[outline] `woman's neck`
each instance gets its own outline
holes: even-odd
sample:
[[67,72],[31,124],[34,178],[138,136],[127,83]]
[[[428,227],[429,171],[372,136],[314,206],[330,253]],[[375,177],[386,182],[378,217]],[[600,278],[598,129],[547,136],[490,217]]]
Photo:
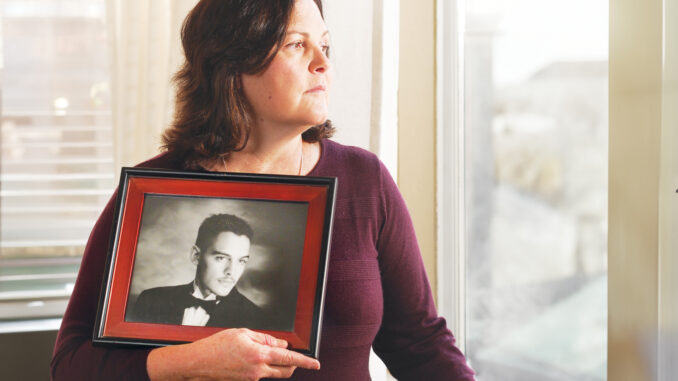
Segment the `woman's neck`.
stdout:
[[311,143],[303,142],[300,132],[289,134],[283,134],[287,130],[283,128],[272,129],[253,128],[246,146],[240,151],[232,152],[225,156],[222,162],[216,164],[216,170],[231,172],[261,173],[291,175],[305,175],[314,167],[319,158],[320,147],[318,143]]
[[300,173],[302,169],[305,145],[302,140],[301,136],[291,139],[274,141],[269,139],[263,140],[252,136],[243,150],[231,153],[224,157],[223,170],[230,172],[242,172],[296,175]]

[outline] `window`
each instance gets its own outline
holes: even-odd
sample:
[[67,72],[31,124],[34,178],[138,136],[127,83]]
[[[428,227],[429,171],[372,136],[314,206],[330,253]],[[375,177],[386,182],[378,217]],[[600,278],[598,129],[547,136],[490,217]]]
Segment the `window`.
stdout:
[[[463,149],[459,156],[448,155],[442,165],[459,170],[443,170],[442,180],[451,192],[441,193],[443,199],[461,195],[463,201],[442,203],[457,208],[442,210],[442,214],[460,213],[461,217],[441,229],[457,229],[462,240],[460,273],[466,282],[458,287],[463,312],[461,326],[465,352],[480,381],[505,380],[606,380],[607,356],[607,175],[608,5],[607,1],[519,0],[461,0],[445,5],[442,33],[453,33],[443,45],[442,55],[456,60],[443,60],[443,108],[459,110],[456,115],[442,119],[441,128],[455,131],[441,142],[443,150]],[[449,264],[441,272],[451,276]],[[455,183],[464,188],[449,189]],[[456,72],[460,80],[452,82]],[[456,182],[448,179],[456,174]]]
[[114,188],[111,109],[109,86],[109,60],[104,0],[6,0],[1,3],[2,79],[0,191],[0,319],[58,316],[62,314],[77,274],[82,252],[92,226]]

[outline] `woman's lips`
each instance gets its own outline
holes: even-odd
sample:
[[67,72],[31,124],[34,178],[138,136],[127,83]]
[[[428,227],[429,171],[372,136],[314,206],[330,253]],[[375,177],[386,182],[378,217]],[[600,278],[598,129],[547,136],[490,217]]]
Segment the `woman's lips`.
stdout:
[[323,85],[319,85],[317,86],[312,88],[306,91],[306,93],[311,93],[322,92],[326,91],[326,87]]

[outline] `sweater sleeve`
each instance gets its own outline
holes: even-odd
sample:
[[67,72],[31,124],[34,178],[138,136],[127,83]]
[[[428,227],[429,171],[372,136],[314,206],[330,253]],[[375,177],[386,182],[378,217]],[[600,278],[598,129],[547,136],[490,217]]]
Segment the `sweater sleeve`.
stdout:
[[447,327],[444,318],[438,316],[416,238],[412,222],[403,199],[387,170],[382,164],[380,168],[381,206],[381,228],[377,242],[384,301],[384,317],[373,346],[376,353],[380,356],[394,376],[401,381],[412,380],[443,380],[466,381],[474,380],[474,372],[468,367],[464,356],[455,345],[455,338]]
[[146,361],[150,349],[115,348],[102,346],[93,346],[92,336],[101,285],[103,276],[112,224],[116,195],[114,194],[94,226],[85,249],[77,280],[59,331],[51,364],[51,376],[53,380],[148,380]]

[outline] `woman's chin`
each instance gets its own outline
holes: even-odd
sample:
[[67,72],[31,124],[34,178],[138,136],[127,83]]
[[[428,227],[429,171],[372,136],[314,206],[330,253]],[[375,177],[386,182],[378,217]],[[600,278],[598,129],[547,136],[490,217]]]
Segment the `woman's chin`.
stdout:
[[328,118],[328,114],[326,110],[322,110],[321,112],[313,113],[309,116],[308,121],[310,126],[313,126],[320,125],[326,122]]
[[293,117],[285,119],[279,119],[276,123],[279,125],[284,125],[288,126],[301,133],[312,127],[322,124],[326,122],[328,118],[327,112],[324,111],[320,112],[313,112],[299,113]]
[[297,123],[293,123],[299,127],[300,134],[312,127],[323,124],[327,121],[327,117],[325,116],[321,116],[323,117],[311,118],[305,118],[302,120],[298,120]]

